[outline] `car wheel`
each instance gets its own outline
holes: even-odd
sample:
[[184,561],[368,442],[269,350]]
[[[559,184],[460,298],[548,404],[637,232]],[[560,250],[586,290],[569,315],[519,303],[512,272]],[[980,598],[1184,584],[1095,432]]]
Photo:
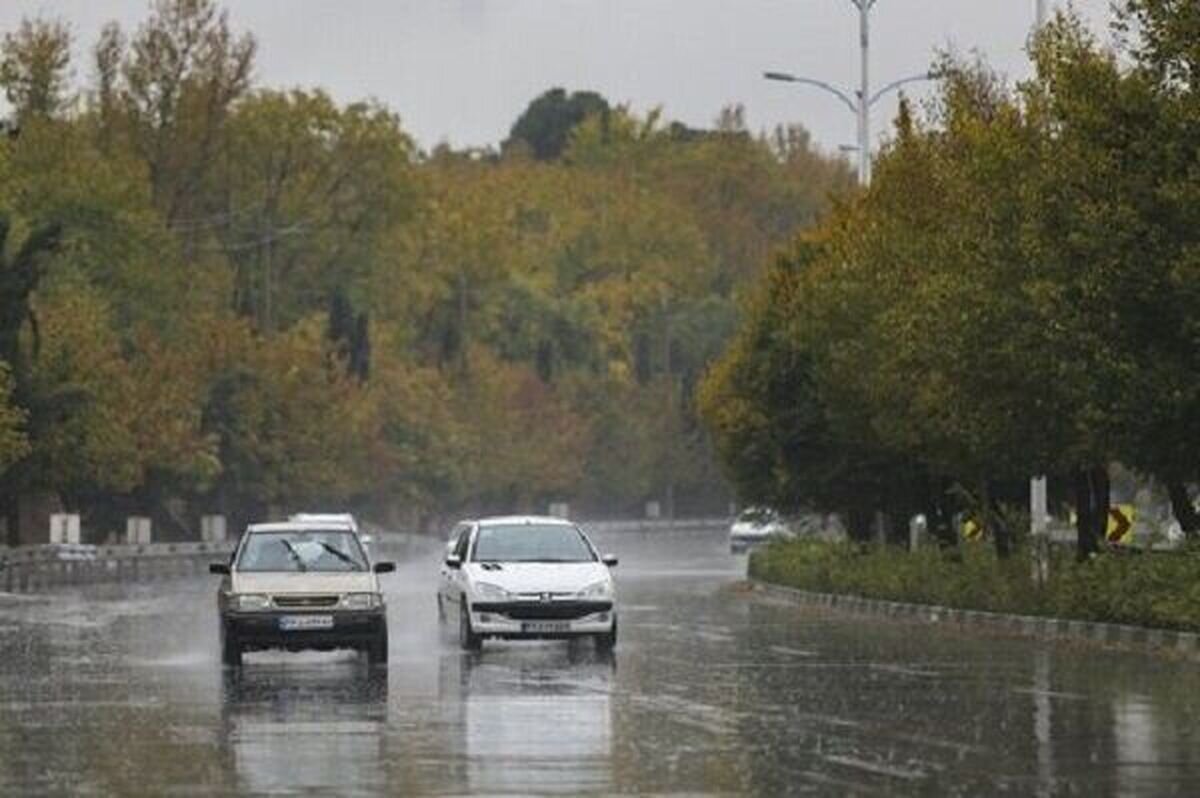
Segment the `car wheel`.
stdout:
[[614,617],[612,627],[609,632],[596,635],[595,640],[596,648],[602,652],[610,652],[614,649],[617,642],[618,630],[617,619]]
[[388,663],[388,633],[385,627],[378,635],[375,640],[368,645],[367,652],[367,660],[370,665],[382,665]]
[[481,649],[482,643],[482,637],[474,632],[471,627],[470,617],[467,607],[465,597],[461,604],[459,630],[459,642],[462,649],[468,651],[477,651]]
[[222,635],[221,646],[221,653],[222,663],[227,666],[240,667],[242,664],[242,648],[233,635],[226,633]]

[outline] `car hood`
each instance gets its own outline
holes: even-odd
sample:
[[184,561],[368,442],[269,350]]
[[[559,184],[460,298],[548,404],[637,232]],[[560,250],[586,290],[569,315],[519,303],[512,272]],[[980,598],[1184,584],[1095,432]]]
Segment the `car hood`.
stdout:
[[325,593],[378,592],[376,577],[373,572],[299,573],[255,573],[235,572],[232,576],[232,590],[239,593],[298,594]]
[[468,563],[465,568],[472,583],[484,582],[496,585],[512,593],[573,593],[593,583],[609,578],[608,567],[598,562],[582,563],[498,563],[485,569],[479,563]]

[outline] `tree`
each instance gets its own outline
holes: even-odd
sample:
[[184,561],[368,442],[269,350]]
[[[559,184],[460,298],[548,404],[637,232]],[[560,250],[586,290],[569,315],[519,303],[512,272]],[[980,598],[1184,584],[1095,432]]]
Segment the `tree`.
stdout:
[[24,431],[25,412],[11,403],[13,386],[9,366],[5,363],[0,363],[0,480],[8,468],[27,454],[29,450],[28,441]]
[[229,122],[227,160],[220,189],[223,210],[209,227],[235,270],[236,292],[235,305],[265,331],[285,327],[323,307],[332,292],[347,291],[352,297],[368,277],[375,262],[384,258],[384,237],[411,217],[417,203],[417,180],[414,170],[415,149],[395,114],[374,103],[354,103],[340,107],[324,92],[295,90],[289,92],[257,91],[242,99]]
[[588,117],[595,116],[605,118],[611,109],[608,102],[599,94],[589,91],[579,91],[568,94],[563,88],[552,88],[533,100],[511,128],[509,137],[504,144],[506,151],[521,143],[529,148],[534,158],[544,161],[557,159],[563,154],[573,130]]
[[19,125],[35,116],[50,117],[58,116],[72,103],[72,97],[69,90],[70,74],[69,70],[72,39],[69,27],[61,20],[23,19],[15,32],[6,33],[0,46],[0,84],[8,101],[15,110]]
[[204,189],[217,164],[232,106],[249,88],[256,45],[252,35],[234,36],[227,19],[212,0],[154,0],[151,14],[124,48],[124,40],[117,26],[107,26],[95,51],[98,81],[97,92],[102,141],[124,140],[147,166],[153,198],[170,224],[191,228],[218,211]]

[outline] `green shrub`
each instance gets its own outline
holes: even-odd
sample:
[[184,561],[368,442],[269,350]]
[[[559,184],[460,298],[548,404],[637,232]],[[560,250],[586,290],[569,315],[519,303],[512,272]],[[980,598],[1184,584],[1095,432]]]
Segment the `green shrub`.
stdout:
[[892,547],[864,547],[853,544],[800,540],[775,543],[752,554],[749,569],[751,578],[812,591],[856,595],[864,597],[1016,614],[1047,615],[1070,619],[1132,624],[1200,632],[1200,552],[1106,554],[1084,563],[1076,563],[1069,551],[1054,551],[1048,584],[1039,587],[1032,584],[1029,554],[1023,550],[1007,560],[999,560],[989,546],[966,546],[947,551],[931,548],[910,552]]

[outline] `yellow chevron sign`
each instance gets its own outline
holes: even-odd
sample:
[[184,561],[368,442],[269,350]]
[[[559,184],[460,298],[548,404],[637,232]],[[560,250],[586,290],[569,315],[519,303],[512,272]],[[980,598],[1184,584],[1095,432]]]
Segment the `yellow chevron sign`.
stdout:
[[984,535],[984,530],[982,524],[976,519],[972,518],[968,518],[963,521],[961,526],[963,539],[967,541],[974,542],[982,540]]
[[1121,504],[1109,508],[1106,527],[1105,539],[1109,544],[1118,545],[1130,545],[1133,541],[1133,525],[1135,518],[1135,507],[1130,504]]

